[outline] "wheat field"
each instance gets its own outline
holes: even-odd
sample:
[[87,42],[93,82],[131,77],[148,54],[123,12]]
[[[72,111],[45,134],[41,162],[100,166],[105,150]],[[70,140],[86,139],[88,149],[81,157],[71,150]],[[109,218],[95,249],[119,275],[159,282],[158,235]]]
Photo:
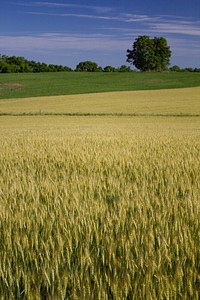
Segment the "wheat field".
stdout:
[[54,96],[46,97],[34,97],[22,99],[8,99],[0,100],[0,114],[8,114],[12,115],[19,114],[66,114],[110,114],[157,115],[159,114],[164,115],[200,115],[200,103],[199,99],[200,91],[200,87],[194,87],[196,88],[168,89],[145,91],[128,91],[90,94]]
[[200,155],[200,124],[199,117],[149,116],[87,116],[0,116],[0,123],[0,275],[0,299],[53,299],[129,300],[146,299],[199,299],[200,295]]

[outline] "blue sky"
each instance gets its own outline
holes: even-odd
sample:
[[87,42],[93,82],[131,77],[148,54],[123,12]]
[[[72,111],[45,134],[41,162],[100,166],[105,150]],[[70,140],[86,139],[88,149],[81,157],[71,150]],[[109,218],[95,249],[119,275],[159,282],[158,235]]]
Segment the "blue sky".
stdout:
[[157,36],[158,37],[162,36],[166,38],[172,51],[171,65],[178,65],[181,67],[200,67],[200,0],[91,0],[46,0],[35,1],[27,0],[1,0],[0,19],[0,53],[9,55],[23,56],[28,59],[50,63],[66,65],[74,69],[79,62],[87,60],[95,61],[98,65],[104,67],[108,65],[118,67],[124,64],[129,65],[126,61],[126,49],[132,49],[133,41],[140,35],[147,35],[151,37]]

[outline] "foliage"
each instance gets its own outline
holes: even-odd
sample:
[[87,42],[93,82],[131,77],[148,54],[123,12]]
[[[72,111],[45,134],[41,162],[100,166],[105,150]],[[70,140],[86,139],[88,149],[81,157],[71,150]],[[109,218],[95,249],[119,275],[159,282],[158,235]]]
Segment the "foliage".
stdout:
[[[36,62],[32,60],[30,61],[22,57],[13,56],[9,57],[10,56],[0,54],[0,73],[29,73],[52,72],[69,72],[74,71],[69,67],[60,65],[50,64],[49,65],[43,62]],[[75,71],[82,72],[133,72],[129,66],[123,65],[118,68],[108,65],[103,68],[99,66],[94,62],[88,61],[80,62],[76,67]],[[166,61],[161,59],[161,55],[164,55],[165,41],[161,38],[154,38],[155,42],[154,43],[157,53],[159,53],[159,56],[152,56],[153,63],[146,64],[145,70],[154,70],[161,71],[161,65],[165,70],[167,63],[165,66]],[[169,71],[186,72],[200,72],[200,68],[186,68],[182,69],[178,66],[169,67]],[[128,57],[127,61],[132,62],[132,58],[133,51],[127,50],[129,59]],[[145,48],[145,40],[148,45],[150,40],[148,36],[142,41]],[[153,69],[150,68],[153,66]]]
[[118,70],[114,67],[110,66],[105,66],[103,70],[105,72],[115,72]]
[[177,65],[175,65],[170,68],[169,69],[170,71],[179,72],[181,71],[181,68]]
[[[67,72],[74,71],[70,68],[65,66],[59,65],[49,64],[49,65],[43,62],[36,62],[32,60],[30,61],[27,60],[23,57],[10,56],[2,55],[0,53],[0,73],[28,73],[32,72],[36,73],[45,72]],[[75,71],[80,72],[118,72],[116,71],[123,72],[129,72],[131,71],[130,67],[128,67],[125,65],[121,66],[120,68],[116,68],[111,66],[107,66],[103,69],[100,65],[99,67],[95,62],[87,61],[83,61],[85,62],[80,62],[76,67]]]
[[4,55],[0,55],[0,73],[20,73],[41,72],[61,72],[72,71],[72,69],[68,67],[60,65],[55,65],[51,64],[49,65],[45,63],[36,62],[32,60],[33,61],[29,61],[23,57],[11,56],[11,57]]
[[3,117],[0,133],[1,152],[0,157],[0,225],[1,229],[0,242],[0,299],[61,299],[84,299],[117,299],[199,299],[199,232],[200,208],[199,204],[200,190],[199,158],[200,154],[199,123],[197,118],[84,118],[78,118]]
[[118,67],[118,71],[121,72],[131,72],[132,71],[131,68],[126,66],[127,65],[122,65],[119,69]]
[[166,70],[167,66],[170,64],[170,60],[171,52],[166,40],[164,37],[155,37],[151,40],[149,36],[139,36],[135,41],[133,44],[133,49],[131,50],[127,49],[127,62],[131,63],[131,64],[135,65],[136,68],[142,71],[161,71]]
[[98,70],[98,66],[95,62],[89,61],[83,61],[85,62],[80,62],[76,67],[75,71],[80,72],[97,72]]
[[177,72],[200,72],[200,68],[193,68],[189,67],[185,68],[180,68],[179,66],[175,65],[170,68],[169,69],[170,71]]

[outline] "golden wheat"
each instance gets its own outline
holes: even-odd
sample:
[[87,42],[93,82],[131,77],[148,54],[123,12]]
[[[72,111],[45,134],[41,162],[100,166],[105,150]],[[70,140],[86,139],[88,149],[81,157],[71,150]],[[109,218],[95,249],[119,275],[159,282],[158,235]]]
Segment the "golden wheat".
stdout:
[[[200,228],[199,224],[200,216],[199,208],[200,190],[200,143],[198,127],[194,121],[172,121],[177,126],[163,130],[166,124],[149,128],[153,121],[134,121],[126,120],[126,131],[119,120],[113,124],[111,119],[107,118],[104,123],[91,119],[80,129],[77,119],[69,121],[77,123],[70,130],[64,122],[62,129],[53,118],[51,129],[35,121],[34,126],[10,128],[5,122],[0,138],[1,145],[0,160],[0,299],[106,299],[199,299]],[[180,122],[189,122],[191,127],[181,127]]]
[[200,87],[194,87],[192,88],[166,89],[157,90],[112,92],[102,93],[97,93],[77,95],[69,95],[40,97],[9,99],[2,99],[0,102],[0,114],[6,113],[9,114],[20,114],[24,113],[31,114],[42,114],[46,113],[55,114],[76,114],[80,113],[85,114],[130,114],[148,114],[152,115],[159,114],[168,114],[166,115],[175,114],[187,114],[191,115],[196,114],[200,115],[200,103],[199,101]]

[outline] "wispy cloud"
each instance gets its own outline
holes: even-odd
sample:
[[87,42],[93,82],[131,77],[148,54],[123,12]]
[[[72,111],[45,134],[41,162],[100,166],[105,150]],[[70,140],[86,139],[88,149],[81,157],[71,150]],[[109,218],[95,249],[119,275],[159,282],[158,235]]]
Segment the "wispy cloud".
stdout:
[[174,20],[171,18],[167,19],[160,16],[151,17],[139,15],[134,15],[129,19],[124,18],[126,17],[120,19],[125,21],[123,22],[138,22],[142,21],[142,27],[138,27],[134,26],[134,28],[126,27],[115,27],[111,26],[109,27],[105,27],[103,28],[109,30],[113,31],[117,31],[126,34],[131,34],[135,32],[140,32],[140,35],[143,34],[147,33],[151,35],[153,35],[157,33],[174,34],[193,36],[200,36],[200,22],[198,21],[190,21],[186,19],[186,20],[182,17],[179,18],[179,20]]
[[154,16],[142,15],[136,14],[125,13],[121,14],[121,21],[128,22],[126,23],[137,22],[151,21],[159,19],[161,18],[159,16],[155,16],[154,18]]
[[[10,51],[14,49],[17,51],[49,51],[53,52],[61,50],[70,50],[91,51],[95,50],[104,51],[112,53],[120,51],[126,52],[126,49],[130,48],[133,41],[134,40],[130,40],[130,36],[134,36],[127,34],[120,36],[110,34],[67,34],[61,33],[45,32],[47,33],[36,34],[32,34],[13,36],[0,36],[0,44],[3,45],[2,50],[5,51]],[[192,42],[192,48],[190,43],[186,39],[176,38],[169,38],[168,43],[173,51],[173,55],[182,55],[182,56],[190,54],[192,55],[199,56],[200,50],[200,45],[197,40]],[[136,37],[138,34],[138,32],[134,31]]]
[[30,35],[8,36],[0,36],[0,44],[4,45],[3,50],[12,50],[12,49],[25,51],[29,50],[33,51],[35,49],[39,50],[59,51],[59,50],[72,49],[84,51],[101,50],[112,52],[121,50],[126,51],[128,43],[126,40],[117,38],[111,35],[95,34],[78,34],[74,35],[57,33],[45,33],[38,35]]
[[[22,6],[31,7],[31,11],[25,13],[36,15],[43,15],[61,17],[69,17],[97,19],[107,20],[111,20],[129,23],[134,22],[138,22],[151,21],[160,18],[158,17],[153,17],[146,15],[135,14],[127,13],[123,13],[117,14],[113,7],[97,6],[84,5],[80,4],[65,3],[53,2],[42,2],[36,1],[38,2],[22,3],[17,3],[17,5]],[[78,13],[70,13],[68,9],[66,13],[63,8],[75,8],[79,9]],[[51,8],[62,8],[62,11],[57,10],[52,12]],[[84,10],[91,11],[89,14],[84,12]],[[35,8],[39,8],[37,10],[32,10]],[[40,8],[45,8],[42,10],[38,10]],[[43,10],[46,8],[46,11]]]
[[[95,19],[105,21],[116,21],[128,24],[137,23],[141,25],[143,31],[155,33],[177,34],[193,36],[200,36],[200,22],[192,19],[180,16],[166,15],[156,15],[136,14],[129,12],[122,12],[118,14],[114,8],[107,6],[86,5],[82,4],[66,3],[55,2],[41,1],[33,1],[28,3],[24,2],[20,2],[16,4],[18,5],[31,7],[31,11],[27,11],[23,13],[35,15],[43,15],[51,17],[60,17],[62,18],[67,17],[76,18]],[[77,11],[75,10],[69,11],[68,7],[69,8],[79,9]]]
[[160,19],[160,17],[153,17],[142,15],[121,14],[119,15],[114,16],[112,15],[104,15],[90,14],[70,13],[63,13],[57,12],[59,13],[46,12],[42,12],[30,11],[25,13],[28,13],[26,14],[41,15],[51,16],[62,17],[72,17],[79,18],[98,19],[107,20],[123,22],[127,23],[136,22],[151,22]]
[[[187,40],[179,38],[171,38],[170,41],[170,45],[173,50],[173,56],[177,56],[178,57],[182,56],[186,56],[190,55],[194,57],[199,57],[200,49],[200,45],[198,41],[193,40],[192,43],[192,48],[191,46],[191,42],[190,44]],[[200,61],[199,62],[200,64]]]
[[33,2],[34,6],[52,7],[69,7],[74,8],[89,9],[94,10],[99,13],[105,13],[111,11],[112,9],[111,7],[99,6],[79,5],[81,4],[62,3],[40,2]]
[[200,36],[200,22],[197,20],[189,18],[187,18],[179,16],[178,17],[172,16],[160,16],[160,19],[154,21],[149,24],[150,29],[151,29],[155,32],[165,33],[194,36]]
[[74,17],[79,18],[96,19],[100,19],[107,20],[114,19],[113,17],[105,16],[94,15],[84,14],[67,13],[53,13],[37,12],[27,12],[27,14],[40,15],[52,16],[61,17]]
[[151,27],[152,28],[154,32],[167,33],[179,34],[186,35],[196,36],[200,36],[200,26],[195,24],[180,22],[182,23],[176,23],[178,22],[173,23],[163,22],[165,23],[159,22],[158,23],[152,24]]
[[109,7],[101,6],[97,6],[85,5],[69,3],[49,2],[43,2],[35,1],[37,2],[23,3],[17,3],[17,5],[23,6],[36,7],[40,7],[57,8],[72,8],[87,9],[93,10],[98,13],[105,13],[109,12],[113,10],[113,8]]

